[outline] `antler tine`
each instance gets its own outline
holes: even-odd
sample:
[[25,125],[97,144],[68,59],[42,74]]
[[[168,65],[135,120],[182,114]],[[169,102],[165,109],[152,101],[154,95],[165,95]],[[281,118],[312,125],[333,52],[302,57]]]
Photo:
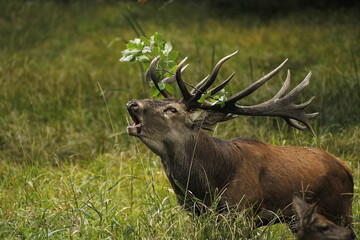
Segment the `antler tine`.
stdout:
[[[288,102],[290,105],[293,101],[306,86],[308,86],[311,75],[311,72],[307,75],[303,81],[297,86],[288,94],[284,96],[289,86],[290,82],[290,72],[288,69],[288,75],[286,80],[283,86],[280,90],[273,98],[274,100],[282,98]],[[294,119],[288,118],[284,118],[288,123],[290,125],[298,129],[302,130],[306,129],[306,127],[310,130],[313,135],[315,135],[315,133],[310,123],[310,119],[318,115],[317,111],[316,113],[308,114],[303,113],[302,119],[296,119],[299,121],[306,125],[306,126],[299,125],[297,121]],[[295,105],[294,103],[292,107],[295,109],[301,110],[308,106],[312,101],[315,97],[316,96],[313,96],[307,101],[301,104]]]
[[187,59],[187,57],[180,62],[176,70],[176,72],[175,76],[176,80],[181,92],[183,97],[186,103],[188,101],[192,96],[187,89],[181,75],[182,64],[183,65]]
[[[288,70],[286,81],[284,83],[282,87],[279,91],[272,99],[274,100],[282,98],[286,98],[288,102],[292,102],[296,97],[309,83],[310,78],[311,76],[311,72],[307,75],[305,79],[288,94],[285,97],[286,92],[288,89],[290,85],[290,71]],[[302,109],[308,106],[312,101],[315,97],[316,96],[313,96],[307,101],[301,104],[295,105],[293,106],[298,109]]]
[[239,100],[249,95],[254,92],[254,91],[260,87],[266,82],[272,78],[272,77],[278,73],[288,60],[287,58],[286,60],[275,69],[262,78],[258,80],[245,89],[229,98],[227,102],[229,102],[229,104],[234,104]]
[[288,97],[290,101],[296,98],[297,95],[307,86],[308,86],[309,82],[310,79],[312,74],[311,71],[310,71],[303,81],[290,92],[287,96]]
[[300,130],[305,130],[307,128],[309,129],[313,136],[315,136],[315,133],[309,121],[312,118],[318,115],[319,113],[318,112],[310,114],[305,114],[308,116],[308,120],[307,123],[303,123],[307,126],[303,126],[297,123],[299,122],[293,119],[288,118],[284,118],[289,125]]
[[306,126],[303,126],[299,124],[298,123],[296,120],[287,118],[284,118],[288,124],[295,128],[299,129],[300,130],[305,130],[306,128]]
[[214,68],[212,73],[206,82],[200,87],[200,91],[196,92],[193,98],[193,101],[197,101],[206,90],[212,85],[215,80],[220,69],[223,63],[225,62],[237,53],[239,51],[235,51],[235,52],[227,56],[226,56],[219,61]]
[[[307,128],[309,129],[313,136],[315,136],[315,133],[310,123],[310,120],[315,117],[319,114],[318,112],[312,113],[307,114],[309,113],[300,112],[303,114],[299,114],[299,117],[295,118],[297,119],[283,117],[287,122],[290,125],[300,130],[304,130]],[[311,99],[306,102],[302,104],[292,106],[294,107],[294,109],[301,110],[310,104],[310,102],[315,98],[314,95]],[[300,125],[298,122],[301,122],[306,125],[304,126]]]
[[315,97],[314,95],[313,97],[312,97],[307,101],[301,104],[295,106],[297,107],[295,108],[302,109],[306,107],[312,102]]
[[148,70],[146,72],[146,80],[149,86],[151,81],[153,82],[155,86],[159,91],[165,98],[172,98],[173,96],[165,89],[163,89],[161,90],[158,85],[159,81],[159,80],[156,73],[156,65],[159,61],[160,60],[160,56],[157,56],[157,57],[153,59]]
[[233,77],[235,74],[235,72],[233,72],[225,81],[216,87],[210,90],[211,94],[212,97],[214,95],[225,87]]
[[191,94],[196,94],[194,93],[201,91],[199,90],[201,87],[201,85],[202,87],[209,78],[211,76],[209,75],[207,76],[202,80],[191,90]]
[[150,88],[152,86],[151,83],[153,80],[151,76],[151,72],[150,67],[149,67],[146,72],[146,78],[145,76],[147,84],[149,87]]
[[286,93],[290,86],[290,80],[291,74],[289,70],[287,70],[287,77],[283,85],[276,95],[272,98],[279,98],[283,97]]
[[[176,80],[175,75],[175,74],[171,77],[167,77],[161,80],[161,82],[166,83],[172,83]],[[189,64],[185,65],[183,68],[182,66],[181,73],[190,65]]]

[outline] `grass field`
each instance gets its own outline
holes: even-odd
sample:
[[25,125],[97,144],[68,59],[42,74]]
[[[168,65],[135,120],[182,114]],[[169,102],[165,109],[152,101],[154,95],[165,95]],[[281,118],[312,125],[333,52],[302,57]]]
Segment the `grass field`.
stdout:
[[[145,4],[116,2],[75,2],[0,0],[0,224],[0,239],[7,239],[262,239],[294,239],[284,223],[255,229],[247,211],[239,211],[236,218],[213,213],[200,217],[195,217],[179,207],[157,156],[152,153],[139,141],[128,136],[126,132],[128,117],[125,107],[127,101],[134,98],[148,98],[149,94],[138,65],[118,62],[125,45],[124,40],[134,39],[136,35],[126,18],[136,18],[147,35],[159,32],[180,52],[180,58],[188,56],[190,65],[183,75],[194,84],[211,71],[213,62],[238,49],[238,54],[223,66],[218,78],[225,79],[233,70],[237,72],[228,90],[232,92],[238,91],[274,68],[285,59],[290,58],[287,67],[292,71],[292,86],[301,81],[311,69],[313,74],[309,85],[298,101],[317,96],[308,111],[319,111],[320,115],[312,123],[317,134],[314,139],[310,133],[290,129],[282,119],[241,117],[230,122],[218,125],[212,135],[225,139],[239,136],[255,138],[269,144],[311,146],[320,147],[341,158],[351,167],[355,181],[353,212],[355,230],[360,237],[360,80],[359,71],[360,43],[360,12],[358,8],[316,10],[307,8],[296,11],[281,11],[265,15],[244,11],[230,15],[200,3]],[[272,96],[284,81],[286,73],[285,69],[259,91],[246,99],[244,103],[255,104]]]

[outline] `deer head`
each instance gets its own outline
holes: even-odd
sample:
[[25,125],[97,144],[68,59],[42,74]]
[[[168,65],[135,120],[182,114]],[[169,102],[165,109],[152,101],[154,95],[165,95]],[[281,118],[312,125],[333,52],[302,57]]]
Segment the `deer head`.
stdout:
[[353,232],[347,229],[338,226],[329,220],[321,214],[316,213],[316,208],[317,202],[309,206],[299,195],[295,194],[293,197],[293,207],[295,212],[299,218],[298,228],[297,239],[302,240],[310,240],[314,239],[321,240],[331,240],[329,239],[338,240],[348,240],[355,239],[355,236]]

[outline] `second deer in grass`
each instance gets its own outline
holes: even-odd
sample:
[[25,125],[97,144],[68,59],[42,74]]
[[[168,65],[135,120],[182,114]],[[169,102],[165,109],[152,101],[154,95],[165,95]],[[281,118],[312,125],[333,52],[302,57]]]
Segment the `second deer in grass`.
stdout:
[[299,195],[295,194],[293,197],[293,207],[296,214],[299,218],[297,232],[297,240],[331,240],[350,240],[355,239],[355,235],[352,231],[338,226],[332,222],[322,215],[316,212],[316,202],[309,206]]
[[134,124],[127,128],[129,135],[137,137],[149,148],[160,157],[167,176],[181,204],[189,208],[195,206],[192,202],[187,201],[190,195],[200,200],[205,204],[195,208],[196,213],[201,213],[204,205],[210,208],[217,192],[222,191],[219,209],[228,206],[253,207],[261,212],[262,223],[266,225],[271,219],[270,214],[282,210],[285,218],[293,216],[293,212],[289,207],[292,201],[292,194],[307,189],[308,197],[315,200],[319,199],[319,211],[346,225],[351,224],[353,185],[353,179],[349,167],[341,160],[321,149],[305,147],[270,146],[256,140],[245,138],[237,138],[229,140],[222,140],[209,136],[205,131],[217,123],[229,120],[238,115],[263,116],[278,116],[286,120],[291,126],[301,129],[307,128],[313,131],[309,120],[317,114],[304,113],[304,108],[309,105],[312,99],[302,104],[295,104],[294,100],[309,83],[311,73],[297,86],[287,94],[290,83],[290,71],[279,92],[271,99],[263,103],[251,106],[239,105],[239,101],[253,92],[270,79],[282,68],[286,61],[274,70],[245,89],[229,98],[224,102],[215,104],[208,101],[199,101],[202,96],[212,96],[225,87],[234,74],[218,86],[210,90],[207,89],[213,84],[222,64],[236,53],[222,58],[214,68],[212,74],[188,91],[181,74],[184,69],[184,60],[180,63],[174,76],[183,96],[180,100],[173,98],[169,92],[159,87],[159,80],[156,70],[159,58],[154,59],[146,74],[147,82],[152,81],[165,98],[159,99],[131,100],[126,106]]

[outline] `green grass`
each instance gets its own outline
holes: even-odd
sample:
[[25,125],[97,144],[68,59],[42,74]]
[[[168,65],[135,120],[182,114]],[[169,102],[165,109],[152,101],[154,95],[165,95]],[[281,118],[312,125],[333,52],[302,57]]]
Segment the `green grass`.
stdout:
[[[320,115],[312,122],[318,137],[312,138],[309,132],[302,132],[289,128],[282,119],[241,117],[228,123],[218,125],[213,134],[224,139],[241,136],[255,138],[272,145],[295,145],[320,147],[345,160],[352,169],[355,181],[354,213],[354,227],[360,235],[359,175],[360,141],[360,82],[359,78],[360,34],[359,9],[315,10],[309,9],[265,15],[242,12],[231,17],[196,3],[181,5],[176,2],[162,7],[161,4],[125,4],[121,2],[73,2],[66,4],[48,1],[1,1],[0,6],[0,238],[11,239],[67,239],[131,239],[135,238],[156,239],[169,238],[184,239],[294,239],[285,225],[281,224],[255,229],[247,211],[241,211],[224,216],[213,213],[197,218],[179,207],[157,156],[151,153],[142,143],[126,134],[127,117],[125,103],[132,98],[148,98],[149,92],[141,78],[139,66],[119,62],[124,41],[135,38],[134,32],[124,17],[129,6],[145,32],[150,35],[158,31],[180,51],[180,57],[189,56],[189,66],[183,77],[194,84],[211,71],[213,50],[215,61],[238,49],[239,53],[223,67],[217,78],[224,79],[233,72],[237,72],[228,90],[233,93],[251,83],[255,79],[274,68],[285,59],[290,58],[287,67],[292,71],[292,86],[301,81],[311,69],[313,74],[309,85],[298,101],[317,96],[308,111],[319,111]],[[286,71],[282,71],[278,76],[245,100],[245,104],[253,104],[271,97],[284,81]],[[252,64],[252,73],[249,64],[249,58]]]

